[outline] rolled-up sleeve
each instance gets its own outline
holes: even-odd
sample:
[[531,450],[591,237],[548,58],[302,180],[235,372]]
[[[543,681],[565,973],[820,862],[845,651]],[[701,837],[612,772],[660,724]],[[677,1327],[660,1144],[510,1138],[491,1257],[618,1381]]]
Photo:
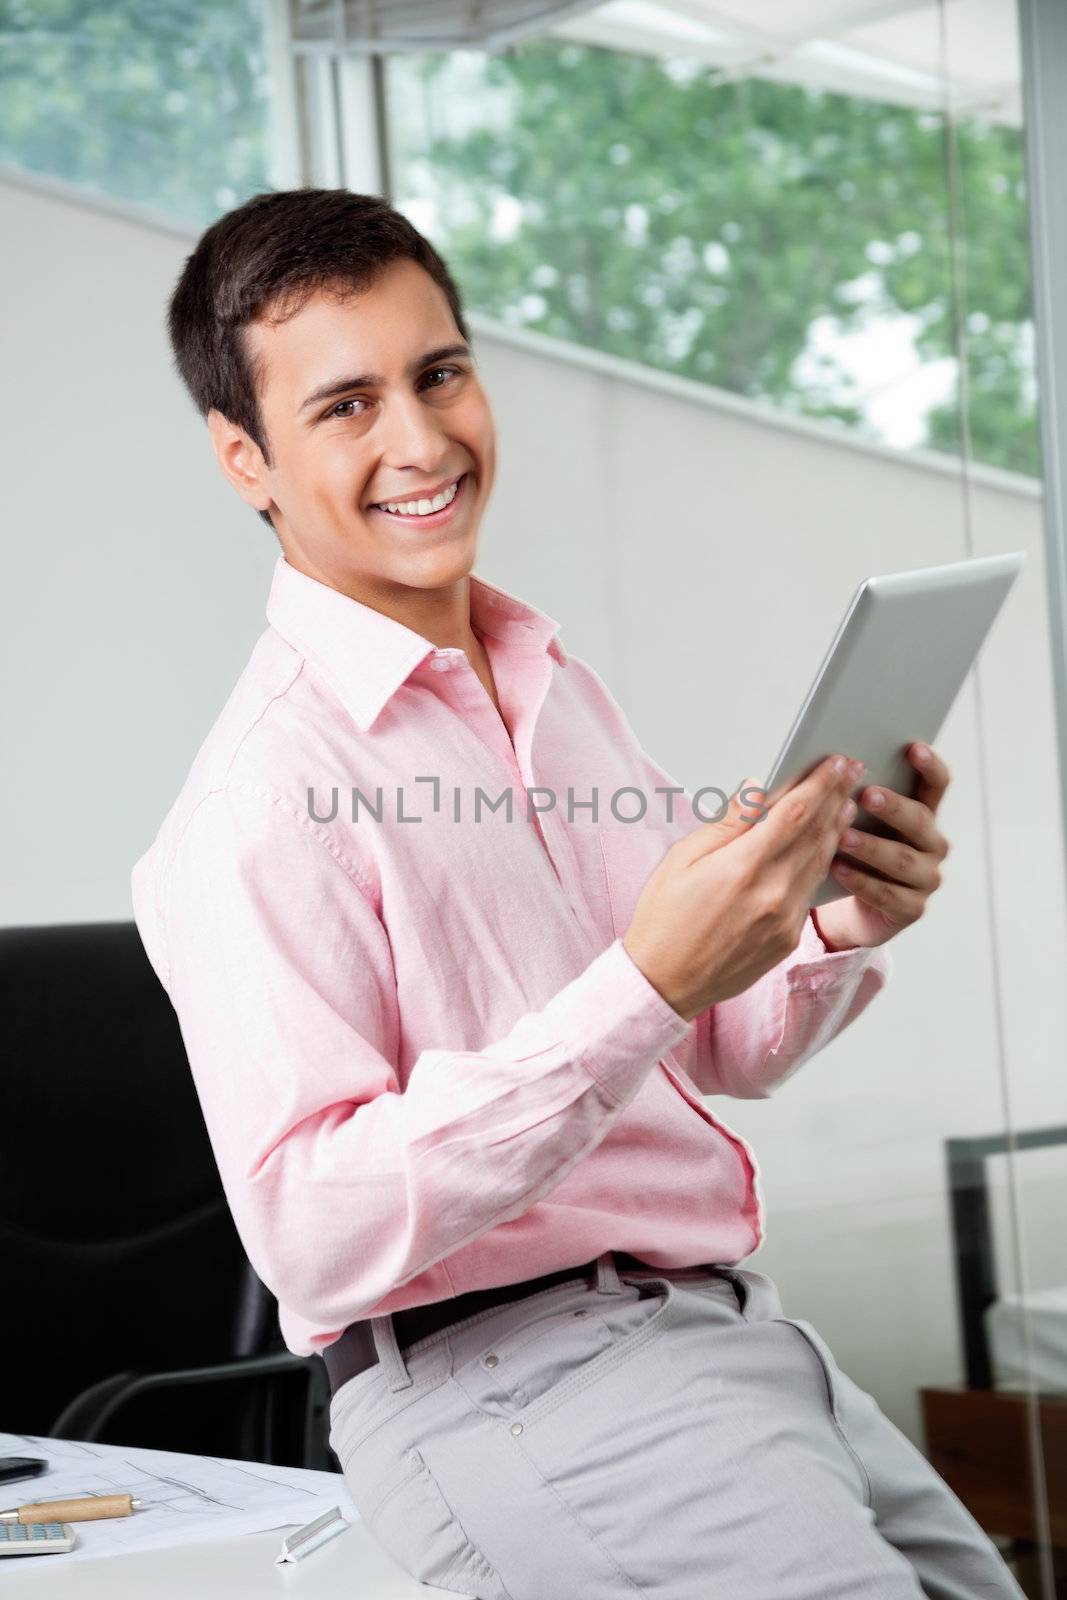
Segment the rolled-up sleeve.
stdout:
[[134,912],[150,959],[174,1006],[228,1203],[250,1262],[280,1302],[320,1329],[338,1332],[415,1276],[501,1223],[519,1216],[557,1184],[606,1134],[652,1068],[691,1028],[654,989],[617,939],[541,1009],[518,1017],[507,1035],[470,1052],[441,1048],[422,1049],[401,1092],[396,1066],[400,1021],[390,943],[365,872],[338,852],[317,825],[263,789],[234,783],[201,799],[170,851],[159,885],[133,869]]

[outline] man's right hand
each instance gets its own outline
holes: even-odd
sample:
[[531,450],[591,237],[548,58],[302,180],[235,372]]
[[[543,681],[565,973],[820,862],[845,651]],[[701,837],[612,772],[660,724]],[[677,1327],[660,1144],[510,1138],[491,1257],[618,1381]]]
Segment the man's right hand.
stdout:
[[[857,807],[847,796],[866,771],[859,763],[835,771],[833,755],[770,804],[761,786],[751,779],[741,786],[722,821],[705,823],[672,845],[645,884],[622,942],[631,958],[665,1000],[687,1021],[710,1006],[744,991],[791,952],[799,942],[813,892],[824,877]],[[752,810],[770,805],[765,814],[753,821]]]

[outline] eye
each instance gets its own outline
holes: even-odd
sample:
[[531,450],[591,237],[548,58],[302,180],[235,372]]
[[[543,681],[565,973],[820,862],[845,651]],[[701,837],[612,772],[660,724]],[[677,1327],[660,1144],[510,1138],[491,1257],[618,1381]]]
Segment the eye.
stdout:
[[[462,375],[462,370],[452,366],[441,366],[441,367],[430,369],[428,375],[431,376],[437,373],[449,373],[455,375]],[[432,387],[437,387],[440,385],[435,385]]]
[[[342,407],[362,403],[357,397],[352,399],[340,402],[326,415],[332,417],[338,416]],[[341,417],[340,420],[347,420],[347,418]]]
[[[342,407],[365,403],[358,396],[351,399],[339,402],[326,414],[328,418],[336,417],[340,420],[348,420],[347,416],[341,415]],[[424,377],[432,377],[441,373],[456,376],[464,376],[464,369],[452,366],[442,366],[428,370]],[[440,387],[440,384],[434,384],[429,387],[435,388]]]

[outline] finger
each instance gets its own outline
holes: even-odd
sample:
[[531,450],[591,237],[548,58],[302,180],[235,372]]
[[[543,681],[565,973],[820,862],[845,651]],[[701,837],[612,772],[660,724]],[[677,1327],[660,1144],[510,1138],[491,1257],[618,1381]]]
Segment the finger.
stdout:
[[850,828],[841,835],[838,850],[852,862],[882,874],[887,880],[923,890],[928,894],[941,886],[941,875],[937,861],[931,854],[918,851],[901,841],[884,839]]
[[[799,776],[781,784],[768,795],[767,804],[770,809],[774,809],[786,795],[820,793],[832,789],[835,779],[839,778],[844,781],[846,791],[858,781],[859,774],[849,778],[848,757],[834,752],[821,760]],[[839,760],[846,760],[846,768],[839,774],[833,763]]]
[[936,827],[931,810],[920,800],[906,797],[892,790],[878,786],[864,788],[857,797],[858,804],[873,817],[886,823],[916,848],[940,856],[947,853],[947,842]]
[[830,862],[829,873],[855,897],[885,914],[890,921],[903,925],[916,921],[924,913],[927,897],[923,890],[885,881],[836,857]]
[[913,791],[913,798],[928,807],[931,814],[935,814],[951,779],[947,764],[929,747],[917,741],[907,748],[907,758],[916,770],[918,775]]
[[761,828],[762,842],[769,861],[796,849],[798,835],[809,839],[813,854],[822,853],[832,832],[846,824],[840,813],[859,775],[848,765],[839,773],[834,765],[836,757],[831,756],[821,763],[807,776],[771,805],[767,819]]

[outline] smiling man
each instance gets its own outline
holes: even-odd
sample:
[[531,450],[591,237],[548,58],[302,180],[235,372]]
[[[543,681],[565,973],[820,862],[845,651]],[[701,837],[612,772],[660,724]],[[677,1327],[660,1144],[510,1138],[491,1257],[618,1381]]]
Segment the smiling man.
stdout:
[[713,821],[644,751],[596,671],[564,647],[552,617],[472,572],[496,465],[494,423],[452,277],[431,244],[379,197],[305,189],[258,196],[208,228],[187,261],[169,307],[174,355],[228,481],[280,541],[263,632],[132,881],[135,916],[148,954],[174,1005],[234,1221],[254,1268],[276,1297],[288,1348],[324,1357],[332,1390],[330,1440],[369,1531],[418,1579],[490,1600],[599,1599],[634,1590],[693,1600],[735,1583],[764,1600],[1021,1595],[989,1540],[920,1454],[841,1370],[812,1324],[785,1316],[772,1280],[739,1264],[762,1243],[764,1212],[754,1151],[718,1114],[723,1097],[766,1097],[855,1018],[887,982],[886,942],[921,917],[948,847],[934,819],[949,776],[937,754],[914,747],[915,793],[884,796],[895,838],[852,845],[851,896],[811,914],[809,896],[838,854],[861,772],[829,759],[768,809],[751,784]]
[[[495,694],[489,660],[470,622],[466,579],[474,561],[479,524],[494,484],[495,427],[469,344],[441,285],[415,259],[400,256],[381,274],[358,315],[351,289],[338,299],[336,287],[319,290],[285,321],[256,321],[244,332],[250,369],[271,375],[258,396],[263,437],[270,440],[271,463],[248,435],[214,407],[207,418],[220,464],[242,497],[269,514],[289,566],[398,621],[437,644],[464,650],[494,704]],[[390,445],[383,451],[383,409]],[[374,330],[371,338],[353,335],[367,325]]]

